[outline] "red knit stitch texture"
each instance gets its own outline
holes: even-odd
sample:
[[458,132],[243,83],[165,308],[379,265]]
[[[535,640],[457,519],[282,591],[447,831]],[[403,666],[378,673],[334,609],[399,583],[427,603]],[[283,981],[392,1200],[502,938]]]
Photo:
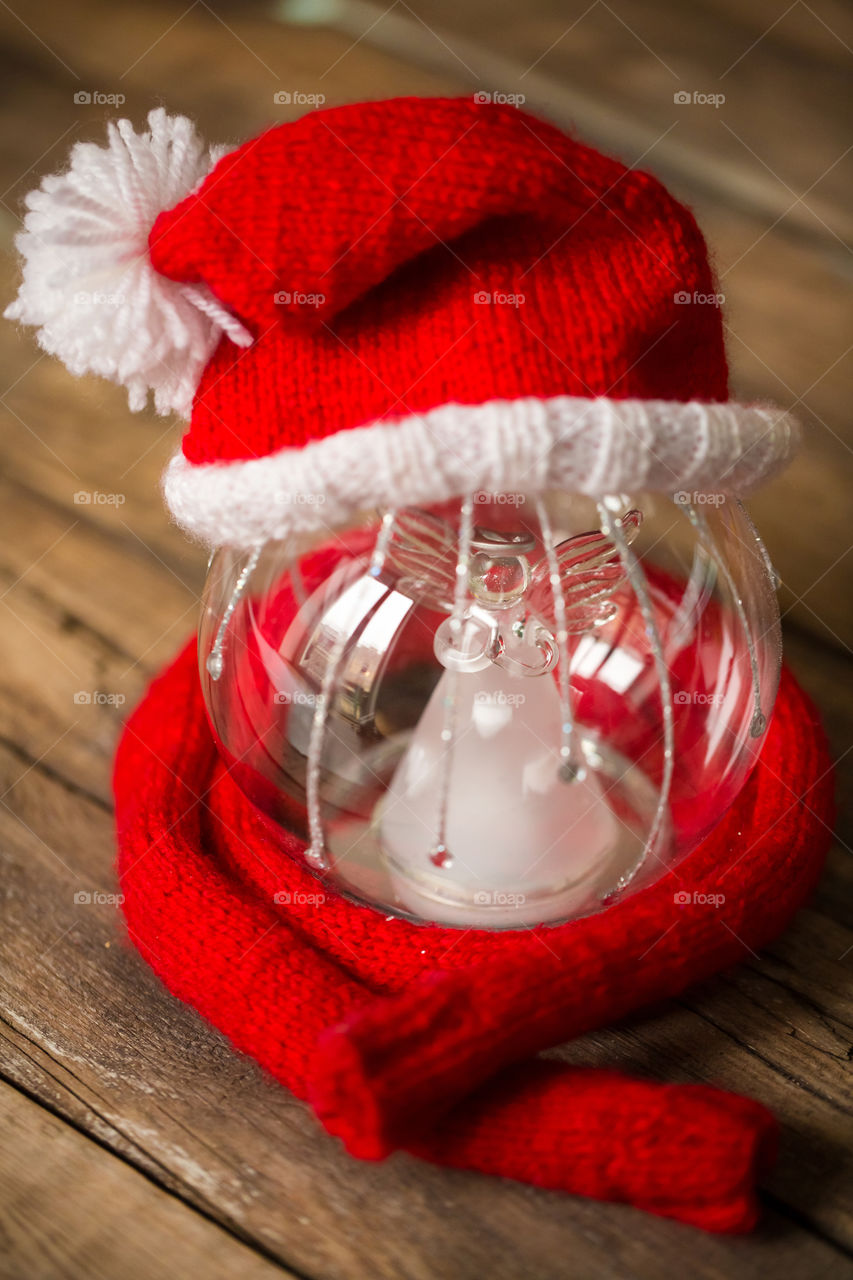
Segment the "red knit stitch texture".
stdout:
[[516,108],[468,99],[401,99],[332,108],[276,127],[224,157],[198,191],[158,218],[148,240],[156,270],[180,282],[204,282],[257,339],[248,350],[223,339],[201,378],[183,451],[192,463],[262,456],[386,417],[404,417],[448,403],[569,395],[716,401],[728,399],[722,322],[704,241],[691,214],[651,175],[627,168]]
[[[116,758],[115,785],[120,875],[130,936],[171,991],[192,1005],[289,1089],[311,1100],[321,1120],[355,1153],[374,1158],[400,1146],[438,1163],[527,1181],[533,1185],[628,1203],[714,1231],[746,1231],[757,1218],[756,1178],[773,1157],[776,1124],[761,1105],[705,1085],[662,1085],[530,1056],[668,995],[747,956],[782,930],[814,886],[823,861],[832,806],[829,761],[813,709],[786,673],[760,761],[737,801],[713,832],[673,873],[598,915],[547,929],[496,934],[416,925],[350,903],[327,889],[321,910],[311,902],[320,886],[242,796],[220,759],[205,718],[193,643],[155,683],[128,723]],[[726,895],[723,906],[680,908],[675,895],[683,889]]]

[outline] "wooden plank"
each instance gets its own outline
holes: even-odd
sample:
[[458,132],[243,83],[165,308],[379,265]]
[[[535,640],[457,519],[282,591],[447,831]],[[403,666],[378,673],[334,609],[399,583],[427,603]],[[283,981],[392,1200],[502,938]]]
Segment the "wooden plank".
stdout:
[[[0,682],[0,739],[19,761],[10,782],[37,763],[60,778],[68,785],[96,798],[106,807],[110,806],[109,773],[111,753],[118,728],[129,707],[138,700],[150,671],[146,662],[138,664],[114,648],[90,626],[71,616],[48,598],[22,592],[8,575],[0,570],[0,626],[3,636]],[[158,648],[156,633],[152,632],[153,654]]]
[[[843,1139],[844,1057],[851,1023],[843,976],[850,957],[850,854],[839,844],[813,909],[768,953],[668,1008],[572,1045],[570,1055],[673,1078],[714,1080],[768,1101],[785,1122],[784,1156],[767,1184],[772,1208],[758,1235],[746,1241],[710,1240],[640,1215],[429,1167],[401,1156],[376,1167],[349,1161],[300,1107],[188,1010],[172,1001],[125,942],[110,903],[74,903],[76,890],[114,892],[108,777],[111,748],[123,708],[114,702],[73,703],[80,689],[134,698],[191,624],[203,575],[202,556],[165,523],[155,482],[176,435],[153,417],[128,415],[121,393],[91,380],[76,382],[6,325],[0,329],[0,369],[9,392],[0,445],[0,596],[5,598],[0,654],[0,833],[6,895],[0,1070],[36,1098],[169,1190],[302,1274],[320,1276],[565,1275],[625,1276],[668,1276],[686,1269],[706,1277],[843,1274],[852,1240]],[[270,99],[275,88],[326,89],[330,101],[400,92],[469,91],[477,81],[457,61],[431,62],[412,46],[402,58],[339,31],[284,28],[258,7],[149,5],[125,13],[80,0],[74,29],[55,24],[47,0],[33,0],[26,23],[56,51],[52,53],[0,8],[7,48],[0,116],[9,143],[0,165],[9,213],[1,234],[10,235],[17,196],[62,160],[71,136],[101,137],[102,111],[69,106],[75,86],[127,91],[126,112],[139,119],[169,85],[168,106],[195,114],[209,137],[246,137],[279,114]],[[648,158],[673,171],[678,192],[693,200],[728,273],[736,382],[743,394],[807,397],[817,446],[780,500],[770,491],[755,510],[793,598],[831,570],[790,616],[798,621],[789,648],[807,684],[826,707],[837,756],[851,743],[841,650],[815,646],[805,627],[843,637],[847,565],[831,569],[831,547],[845,545],[848,444],[842,362],[810,389],[838,354],[843,315],[835,244],[800,208],[762,239],[779,190],[726,160],[707,166],[705,143],[668,151],[664,141]],[[637,102],[638,63],[622,98],[561,68],[556,101],[562,111],[571,74],[596,128],[603,123],[636,157],[654,140],[653,120]],[[792,13],[776,32],[772,66],[804,38],[819,76],[836,54],[805,13]],[[768,23],[766,0],[730,20],[750,40]],[[846,216],[830,181],[818,191],[828,220]],[[125,503],[74,503],[79,489],[124,495]],[[530,21],[544,31],[560,11],[538,0]],[[20,128],[20,102],[32,102],[26,130]],[[492,12],[477,39],[506,18]]]
[[[74,903],[75,891],[111,891],[111,831],[103,809],[45,776],[37,766],[12,789],[0,814],[0,833],[7,890],[0,1068],[9,1078],[211,1216],[299,1271],[322,1276],[472,1276],[486,1269],[499,1277],[565,1275],[565,1258],[571,1257],[579,1274],[664,1276],[672,1273],[685,1247],[694,1249],[692,1233],[617,1207],[598,1206],[509,1184],[442,1171],[401,1156],[376,1166],[351,1161],[315,1127],[308,1114],[185,1008],[169,999],[137,956],[121,942],[115,912],[108,902]],[[838,1132],[838,1109],[827,1098],[794,1088],[787,1070],[788,1037],[778,1037],[754,1060],[736,1047],[728,1033],[686,1009],[667,1012],[634,1029],[631,1050],[620,1050],[611,1031],[573,1047],[573,1053],[634,1067],[651,1064],[689,1079],[688,1055],[698,1076],[742,1086],[780,1106],[797,1139],[801,1124],[820,1153]],[[749,1241],[703,1240],[693,1268],[698,1276],[761,1275],[768,1266],[790,1278],[843,1264],[833,1245],[781,1222],[771,1210],[765,1230]],[[848,1240],[847,1207],[828,1193],[814,1206],[793,1165],[779,1189],[832,1239]],[[741,1012],[728,1018],[746,1017],[737,992],[728,997]],[[0,751],[0,776],[10,766]]]
[[0,1235],[3,1241],[2,1276],[40,1280],[57,1277],[85,1280],[163,1280],[202,1273],[211,1280],[260,1280],[291,1275],[178,1201],[123,1162],[8,1085],[0,1086]]
[[[9,9],[0,9],[6,94],[0,105],[9,120],[20,120],[20,100],[31,103],[27,130],[12,130],[4,140],[2,199],[14,216],[17,200],[31,187],[33,175],[49,171],[48,161],[64,158],[68,142],[62,135],[102,138],[105,118],[123,114],[140,121],[153,106],[193,115],[207,139],[236,143],[278,121],[302,115],[303,107],[274,101],[280,90],[324,93],[331,104],[367,96],[434,95],[448,90],[448,76],[418,69],[365,44],[355,49],[349,36],[327,29],[286,29],[271,16],[268,4],[247,4],[227,13],[222,6],[184,5],[177,0],[151,0],[126,12],[101,5],[97,0],[78,0],[75,24],[58,24],[49,0],[31,0],[25,27]],[[124,94],[125,101],[117,106],[74,103],[74,95],[80,91]]]
[[[166,659],[197,622],[202,565],[197,564],[192,584],[174,575],[132,532],[106,538],[97,524],[63,510],[0,478],[0,564],[5,568],[10,589],[1,604],[14,617],[14,598],[19,582],[45,594],[63,611],[71,626],[85,615],[86,625],[131,666],[145,659],[149,664]],[[163,619],[163,631],[152,633],[151,617]],[[120,525],[123,517],[116,515],[115,522]]]

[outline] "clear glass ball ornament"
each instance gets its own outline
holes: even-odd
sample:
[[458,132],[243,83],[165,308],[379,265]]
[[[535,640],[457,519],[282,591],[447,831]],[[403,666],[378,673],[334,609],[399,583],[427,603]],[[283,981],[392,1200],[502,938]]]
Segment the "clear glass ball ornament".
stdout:
[[479,495],[432,507],[368,513],[354,525],[289,544],[270,542],[250,553],[221,548],[211,561],[199,642],[203,695],[220,749],[244,795],[282,831],[283,846],[339,891],[384,911],[464,927],[521,927],[588,914],[660,876],[700,842],[736,797],[759,753],[778,685],[781,661],[780,625],[772,567],[743,505],[720,495],[693,495],[685,502],[650,494],[614,495],[601,500],[553,493]]

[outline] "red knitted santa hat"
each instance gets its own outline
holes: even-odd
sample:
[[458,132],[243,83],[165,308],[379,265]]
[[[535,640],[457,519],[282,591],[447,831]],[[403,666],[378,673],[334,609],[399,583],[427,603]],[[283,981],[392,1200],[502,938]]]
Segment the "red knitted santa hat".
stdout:
[[40,342],[78,373],[92,369],[127,385],[136,408],[153,388],[157,408],[191,414],[189,430],[165,477],[166,500],[179,523],[208,543],[246,547],[297,531],[337,525],[365,507],[431,503],[468,492],[555,488],[579,492],[704,489],[745,493],[788,458],[793,428],[785,414],[729,402],[719,299],[696,221],[651,175],[630,170],[515,108],[463,99],[400,99],[315,112],[269,131],[218,159],[204,150],[188,121],[152,111],[148,134],[136,135],[127,121],[111,127],[108,150],[82,143],[73,150],[70,170],[32,194],[20,246],[25,258],[24,286],[8,314],[40,326]]

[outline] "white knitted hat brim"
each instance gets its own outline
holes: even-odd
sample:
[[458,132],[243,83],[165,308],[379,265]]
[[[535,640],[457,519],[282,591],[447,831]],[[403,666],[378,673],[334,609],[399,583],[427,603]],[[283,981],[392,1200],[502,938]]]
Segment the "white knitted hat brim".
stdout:
[[427,412],[341,431],[300,448],[289,448],[255,459],[194,465],[180,453],[168,463],[163,484],[167,505],[178,524],[206,545],[248,549],[267,541],[307,536],[344,527],[366,511],[430,505],[467,494],[541,493],[552,489],[596,497],[616,493],[660,492],[691,502],[694,494],[717,492],[735,497],[746,496],[791,460],[799,432],[790,414],[766,405],[561,397],[497,400],[471,406],[449,403]]

